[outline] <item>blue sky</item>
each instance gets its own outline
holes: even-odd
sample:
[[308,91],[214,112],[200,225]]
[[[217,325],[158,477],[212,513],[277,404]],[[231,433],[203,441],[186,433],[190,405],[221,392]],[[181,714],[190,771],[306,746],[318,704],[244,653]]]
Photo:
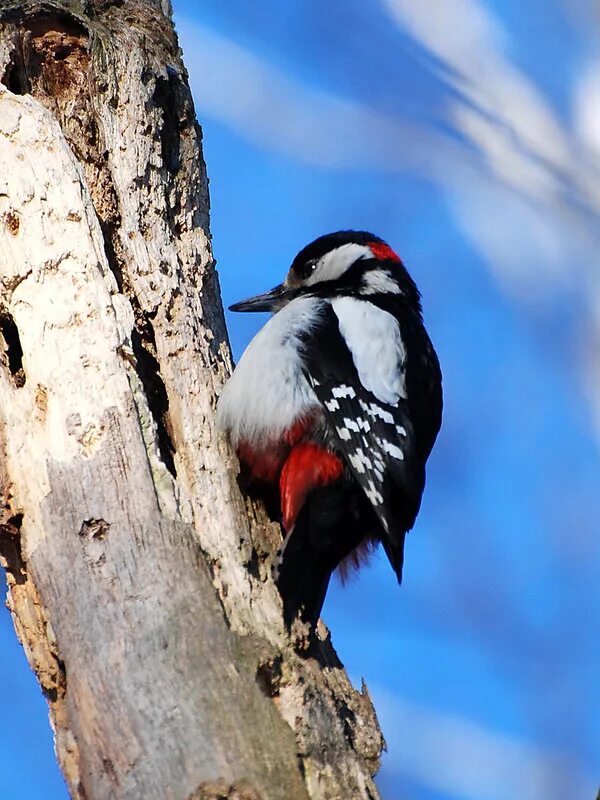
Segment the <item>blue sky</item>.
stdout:
[[[445,424],[431,460],[423,509],[408,542],[404,584],[399,590],[383,557],[347,586],[333,585],[323,611],[339,653],[355,681],[366,678],[389,745],[378,780],[384,800],[570,800],[593,796],[600,779],[600,403],[600,241],[600,47],[591,2],[444,0],[331,0],[326,4],[181,0],[174,9],[201,124],[211,185],[213,240],[225,305],[272,286],[280,280],[298,249],[319,234],[342,228],[367,229],[391,241],[422,289],[426,322],[443,364],[445,395]],[[45,707],[4,612],[0,629],[6,734],[0,737],[0,760],[7,796],[26,799],[67,797],[53,760]],[[265,319],[262,315],[228,315],[230,335],[237,357]]]

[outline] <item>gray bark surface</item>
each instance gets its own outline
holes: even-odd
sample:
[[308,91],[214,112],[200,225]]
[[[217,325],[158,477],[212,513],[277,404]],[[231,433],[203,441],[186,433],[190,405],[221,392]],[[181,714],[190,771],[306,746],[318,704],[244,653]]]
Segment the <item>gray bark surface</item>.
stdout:
[[207,184],[198,125],[167,1],[55,0],[25,3],[0,2],[0,557],[9,581],[8,602],[19,638],[49,703],[58,759],[73,798],[284,800],[378,798],[373,782],[383,743],[367,690],[354,691],[321,624],[322,646],[308,657],[301,626],[289,637],[282,627],[280,599],[269,575],[272,556],[280,544],[281,531],[237,488],[237,460],[214,427],[215,399],[232,366],[210,244]]

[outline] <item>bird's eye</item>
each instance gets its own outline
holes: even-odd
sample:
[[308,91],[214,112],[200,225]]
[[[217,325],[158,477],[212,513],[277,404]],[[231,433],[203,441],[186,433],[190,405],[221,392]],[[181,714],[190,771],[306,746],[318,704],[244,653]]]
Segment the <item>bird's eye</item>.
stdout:
[[309,260],[302,265],[299,271],[300,273],[300,278],[304,280],[308,278],[313,273],[317,266],[317,260]]

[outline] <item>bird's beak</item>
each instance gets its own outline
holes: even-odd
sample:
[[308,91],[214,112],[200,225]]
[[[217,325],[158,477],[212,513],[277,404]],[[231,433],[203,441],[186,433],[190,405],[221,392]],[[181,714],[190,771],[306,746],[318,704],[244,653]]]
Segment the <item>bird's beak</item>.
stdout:
[[234,304],[229,307],[230,311],[243,312],[277,311],[285,304],[286,300],[287,288],[284,284],[280,284],[264,294],[258,295]]

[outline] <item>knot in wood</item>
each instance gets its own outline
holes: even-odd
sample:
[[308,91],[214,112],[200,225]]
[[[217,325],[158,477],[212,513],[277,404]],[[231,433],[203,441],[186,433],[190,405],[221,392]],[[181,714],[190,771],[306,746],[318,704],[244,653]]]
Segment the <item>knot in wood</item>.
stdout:
[[103,519],[92,518],[84,520],[79,531],[79,536],[88,540],[101,541],[105,539],[110,528],[110,524]]

